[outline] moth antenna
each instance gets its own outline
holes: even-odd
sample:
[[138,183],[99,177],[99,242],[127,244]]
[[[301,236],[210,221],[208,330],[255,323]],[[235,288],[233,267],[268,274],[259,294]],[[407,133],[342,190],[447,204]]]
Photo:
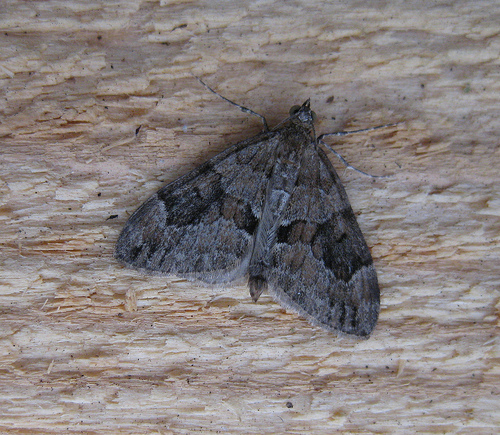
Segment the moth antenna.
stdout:
[[266,120],[265,117],[250,109],[236,103],[223,96],[213,89],[199,78],[199,77],[193,74],[193,78],[194,76],[205,88],[225,101],[239,108],[242,112],[259,117],[263,123],[265,131],[269,131],[269,128]]
[[397,122],[399,123],[394,123],[386,124],[378,126],[362,129],[347,131],[342,131],[330,133],[325,133],[319,136],[318,139],[320,140],[327,136],[344,136],[357,133],[366,132],[379,129],[384,128],[395,126],[400,124],[403,122]]
[[400,122],[398,123],[394,123],[386,124],[374,127],[349,131],[342,131],[330,133],[326,133],[321,135],[317,138],[318,143],[320,143],[326,147],[330,151],[344,164],[346,168],[351,169],[363,175],[367,176],[371,178],[390,178],[392,175],[376,175],[370,174],[359,169],[355,167],[348,163],[342,155],[336,151],[322,139],[325,137],[330,136],[339,136],[337,137],[345,136],[351,134],[371,131],[383,128],[391,127],[402,123]]

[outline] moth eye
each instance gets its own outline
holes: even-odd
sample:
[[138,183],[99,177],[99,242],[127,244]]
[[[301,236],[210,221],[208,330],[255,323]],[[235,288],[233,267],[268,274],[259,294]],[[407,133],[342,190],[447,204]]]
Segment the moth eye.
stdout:
[[291,107],[289,111],[290,116],[294,115],[300,110],[301,106],[297,105],[295,105]]

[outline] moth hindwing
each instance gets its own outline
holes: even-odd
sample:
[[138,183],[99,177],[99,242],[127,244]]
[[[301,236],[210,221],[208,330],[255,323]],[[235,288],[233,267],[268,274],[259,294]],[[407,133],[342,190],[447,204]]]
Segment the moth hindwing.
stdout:
[[318,145],[314,132],[312,111],[307,100],[298,110],[276,127],[232,146],[189,173],[162,188],[150,198],[130,217],[118,239],[115,257],[127,265],[145,271],[177,276],[214,284],[227,283],[247,275],[251,296],[256,302],[262,292],[268,290],[283,306],[301,314],[314,324],[327,329],[360,336],[368,336],[376,325],[379,309],[379,288],[372,258],[340,180],[327,156]]

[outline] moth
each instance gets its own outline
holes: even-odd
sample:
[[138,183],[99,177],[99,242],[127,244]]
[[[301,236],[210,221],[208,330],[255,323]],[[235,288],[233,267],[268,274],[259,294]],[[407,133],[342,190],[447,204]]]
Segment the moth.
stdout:
[[319,145],[322,136],[316,138],[314,128],[315,117],[308,99],[303,105],[291,109],[290,116],[274,128],[267,129],[254,137],[235,144],[192,171],[162,188],[135,211],[122,230],[116,245],[115,257],[126,265],[142,271],[176,276],[211,284],[227,284],[247,276],[251,298],[256,302],[264,291],[270,292],[279,303],[305,317],[313,324],[328,330],[368,337],[374,328],[378,318],[380,302],[378,281],[372,258],[340,180],[329,159]]

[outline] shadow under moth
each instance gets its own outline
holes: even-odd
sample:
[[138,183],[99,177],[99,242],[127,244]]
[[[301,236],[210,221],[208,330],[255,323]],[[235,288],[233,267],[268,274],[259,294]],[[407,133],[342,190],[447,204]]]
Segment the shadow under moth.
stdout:
[[[307,100],[303,105],[292,108],[290,116],[274,128],[266,130],[254,137],[235,144],[192,171],[162,188],[137,209],[127,222],[118,239],[115,255],[118,260],[133,268],[158,274],[173,275],[212,284],[225,284],[247,276],[251,298],[256,302],[263,291],[269,291],[279,303],[305,317],[313,324],[326,329],[359,336],[369,336],[377,321],[380,303],[377,277],[372,258],[340,180],[325,152],[318,145],[324,135],[315,138],[314,115]],[[343,135],[350,132],[338,132],[331,135]],[[244,111],[255,113],[238,105]]]

